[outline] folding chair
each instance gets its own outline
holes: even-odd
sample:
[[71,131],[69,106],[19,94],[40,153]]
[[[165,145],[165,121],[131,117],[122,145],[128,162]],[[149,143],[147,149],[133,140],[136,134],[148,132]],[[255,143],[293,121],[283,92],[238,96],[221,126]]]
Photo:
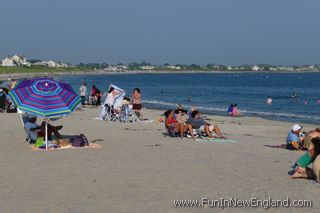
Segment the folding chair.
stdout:
[[28,115],[27,113],[23,113],[22,111],[18,110],[18,114],[19,113],[23,128],[25,132],[26,136],[24,140],[26,142],[29,144],[33,142],[33,141],[30,135],[29,131],[25,126],[25,125],[28,121],[29,120]]

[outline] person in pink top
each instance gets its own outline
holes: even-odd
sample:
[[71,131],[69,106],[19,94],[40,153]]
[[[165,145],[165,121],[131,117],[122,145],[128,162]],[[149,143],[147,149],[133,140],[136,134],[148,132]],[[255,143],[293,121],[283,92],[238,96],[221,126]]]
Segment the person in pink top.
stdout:
[[237,106],[237,104],[234,104],[232,110],[232,116],[240,116],[241,115],[239,111],[238,113]]

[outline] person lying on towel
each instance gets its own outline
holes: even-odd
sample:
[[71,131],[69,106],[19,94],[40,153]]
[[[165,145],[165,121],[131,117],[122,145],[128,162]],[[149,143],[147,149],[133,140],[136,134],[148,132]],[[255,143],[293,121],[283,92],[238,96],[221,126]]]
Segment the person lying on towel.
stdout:
[[[37,119],[36,117],[32,117],[30,118],[29,119],[27,123],[26,121],[25,127],[32,141],[36,141],[37,139],[37,137],[45,137],[45,124],[44,120],[40,126],[36,123]],[[50,125],[48,122],[47,126],[48,140],[52,140],[52,133],[54,134],[57,139],[62,139],[62,138],[59,132],[57,132],[63,128],[63,126],[56,126]]]

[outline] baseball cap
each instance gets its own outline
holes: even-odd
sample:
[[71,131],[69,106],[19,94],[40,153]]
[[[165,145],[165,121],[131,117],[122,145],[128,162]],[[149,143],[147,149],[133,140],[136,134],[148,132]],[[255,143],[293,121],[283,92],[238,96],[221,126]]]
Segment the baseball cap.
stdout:
[[302,129],[303,127],[297,124],[294,124],[292,127],[292,131],[297,131]]

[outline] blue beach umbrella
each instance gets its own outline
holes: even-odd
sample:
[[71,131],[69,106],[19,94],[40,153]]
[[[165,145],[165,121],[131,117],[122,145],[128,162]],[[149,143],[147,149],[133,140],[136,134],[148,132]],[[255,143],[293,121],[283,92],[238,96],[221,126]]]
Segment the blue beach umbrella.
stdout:
[[[72,113],[78,106],[81,100],[79,96],[77,95],[69,84],[52,79],[44,78],[37,78],[35,79],[23,80],[12,90],[8,94],[10,98],[16,107],[20,110],[29,114],[44,118],[47,123],[47,119],[51,118],[56,117],[66,116]],[[46,126],[46,148],[48,143],[47,138],[47,125]]]

